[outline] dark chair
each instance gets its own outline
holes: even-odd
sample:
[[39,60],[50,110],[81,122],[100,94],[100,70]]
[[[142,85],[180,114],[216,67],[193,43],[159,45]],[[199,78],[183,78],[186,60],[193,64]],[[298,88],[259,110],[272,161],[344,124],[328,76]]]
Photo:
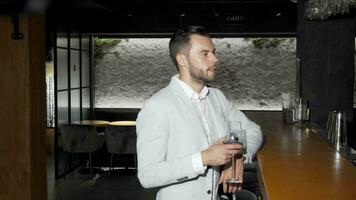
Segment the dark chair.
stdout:
[[[104,140],[104,139],[103,135],[99,134],[96,129],[96,127],[87,125],[74,125],[70,124],[72,125],[63,125],[60,127],[63,144],[63,147],[64,151],[72,154],[75,153],[88,153],[89,155],[89,163],[90,173],[92,177],[92,162],[91,153],[96,151],[102,147]],[[67,162],[66,165],[67,167]]]
[[111,154],[110,160],[109,175],[110,177],[112,168],[114,154],[134,154],[134,163],[136,170],[137,168],[136,147],[136,134],[135,127],[133,126],[106,126],[105,129],[106,142],[107,148],[107,152]]

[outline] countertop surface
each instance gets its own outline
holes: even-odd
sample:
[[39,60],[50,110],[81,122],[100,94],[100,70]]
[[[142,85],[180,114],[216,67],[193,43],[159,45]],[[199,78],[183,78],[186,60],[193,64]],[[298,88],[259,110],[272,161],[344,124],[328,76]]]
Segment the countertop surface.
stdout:
[[318,134],[316,130],[307,125],[287,125],[282,122],[282,116],[281,112],[247,112],[248,117],[257,123],[261,126],[264,136],[264,143],[257,155],[259,179],[262,192],[265,199],[275,200],[312,199],[334,199],[352,200],[356,199],[356,167],[348,160],[339,154],[335,149],[328,145],[322,137]]

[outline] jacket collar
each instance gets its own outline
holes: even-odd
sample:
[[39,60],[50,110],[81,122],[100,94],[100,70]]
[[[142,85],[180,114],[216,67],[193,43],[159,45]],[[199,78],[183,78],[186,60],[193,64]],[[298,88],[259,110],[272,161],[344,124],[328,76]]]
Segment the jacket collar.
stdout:
[[178,74],[177,74],[173,76],[171,80],[174,81],[176,81],[181,87],[184,91],[187,96],[190,100],[196,101],[200,102],[198,101],[205,99],[209,93],[209,90],[207,86],[204,86],[200,93],[195,92],[188,84],[178,78]]

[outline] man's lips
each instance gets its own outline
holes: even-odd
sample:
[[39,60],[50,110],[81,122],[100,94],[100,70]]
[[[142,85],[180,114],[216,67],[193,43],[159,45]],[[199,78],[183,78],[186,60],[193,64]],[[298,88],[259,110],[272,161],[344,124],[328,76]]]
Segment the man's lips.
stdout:
[[207,69],[209,70],[207,71],[216,71],[216,67],[211,67]]

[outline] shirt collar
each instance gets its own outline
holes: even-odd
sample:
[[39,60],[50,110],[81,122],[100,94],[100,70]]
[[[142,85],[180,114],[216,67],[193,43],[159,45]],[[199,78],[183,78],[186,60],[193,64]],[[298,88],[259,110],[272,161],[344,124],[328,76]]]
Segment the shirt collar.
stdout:
[[188,97],[189,99],[199,101],[205,99],[209,92],[209,90],[207,86],[204,86],[200,93],[199,94],[193,90],[190,86],[178,78],[178,74],[177,73],[174,77],[173,75],[173,79],[177,81],[180,86],[181,86],[185,93]]

